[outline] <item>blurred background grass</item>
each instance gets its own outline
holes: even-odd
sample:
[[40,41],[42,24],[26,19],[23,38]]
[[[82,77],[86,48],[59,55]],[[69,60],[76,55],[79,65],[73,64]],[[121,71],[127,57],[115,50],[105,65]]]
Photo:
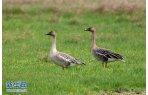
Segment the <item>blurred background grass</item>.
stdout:
[[[25,12],[25,10],[30,9],[28,10],[32,10],[36,7],[38,7],[41,9],[37,11],[43,10],[41,11],[55,11],[53,12],[60,11],[72,12],[78,14],[79,14],[89,10],[96,12],[96,13],[101,12],[106,12],[119,11],[134,12],[138,10],[136,9],[140,9],[145,10],[145,5],[146,1],[144,0],[90,0],[92,1],[88,0],[3,0],[3,5],[4,3],[3,9],[11,9],[14,10],[12,8],[15,7],[15,8],[19,7],[20,8],[13,11],[20,12]],[[4,11],[8,12],[6,10]]]
[[[5,85],[6,81],[26,81],[29,83],[27,95],[93,95],[110,94],[123,95],[140,93],[141,94],[145,94],[146,77],[145,73],[146,69],[145,67],[146,57],[145,50],[146,46],[145,41],[145,33],[146,25],[145,21],[146,17],[145,12],[145,0],[3,0],[3,94],[6,95],[10,94],[6,92]],[[58,36],[57,39],[57,46],[59,50],[68,53],[85,61],[87,65],[84,67],[75,67],[63,70],[55,65],[50,61],[46,62],[51,43],[49,38],[44,34],[51,30],[55,30]],[[122,65],[122,62],[115,62],[109,64],[110,69],[105,69],[101,66],[100,62],[98,62],[91,56],[90,49],[91,38],[89,33],[83,31],[87,26],[92,26],[96,27],[97,31],[97,42],[98,46],[108,48],[112,50],[120,53],[125,56],[126,63]]]

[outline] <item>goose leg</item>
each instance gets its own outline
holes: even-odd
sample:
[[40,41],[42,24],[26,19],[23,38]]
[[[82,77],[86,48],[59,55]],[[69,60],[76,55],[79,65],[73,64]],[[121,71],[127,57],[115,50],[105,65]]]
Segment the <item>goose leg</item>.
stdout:
[[63,70],[66,68],[62,67]]
[[63,70],[69,67],[67,66],[63,66],[62,68]]
[[102,62],[102,66],[105,67],[104,62]]
[[105,68],[109,67],[107,66],[107,62],[105,62]]

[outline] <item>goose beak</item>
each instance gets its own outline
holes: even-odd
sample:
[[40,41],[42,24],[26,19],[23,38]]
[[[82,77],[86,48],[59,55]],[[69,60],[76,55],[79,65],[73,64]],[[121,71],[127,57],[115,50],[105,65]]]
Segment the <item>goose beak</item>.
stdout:
[[88,29],[83,30],[86,31],[88,31]]
[[51,33],[46,33],[48,34],[44,34],[47,35],[51,35]]

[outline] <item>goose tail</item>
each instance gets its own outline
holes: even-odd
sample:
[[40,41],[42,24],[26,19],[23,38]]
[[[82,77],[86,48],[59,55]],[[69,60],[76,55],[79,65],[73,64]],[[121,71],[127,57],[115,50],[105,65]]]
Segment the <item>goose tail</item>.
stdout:
[[123,59],[120,61],[125,62],[127,62]]
[[77,60],[77,64],[82,65],[86,65],[85,62],[81,61],[83,60],[77,59],[75,60]]
[[124,62],[126,62],[124,57],[122,55],[122,57],[121,61]]
[[82,64],[82,65],[86,65],[83,61]]

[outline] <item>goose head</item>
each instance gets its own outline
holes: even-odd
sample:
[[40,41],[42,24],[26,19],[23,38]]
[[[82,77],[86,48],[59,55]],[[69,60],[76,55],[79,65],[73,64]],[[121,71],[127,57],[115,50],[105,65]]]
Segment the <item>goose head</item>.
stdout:
[[50,31],[50,32],[45,35],[48,35],[52,37],[55,37],[56,35],[55,31]]
[[93,27],[89,27],[87,28],[83,31],[88,31],[92,33],[93,33],[97,30]]

